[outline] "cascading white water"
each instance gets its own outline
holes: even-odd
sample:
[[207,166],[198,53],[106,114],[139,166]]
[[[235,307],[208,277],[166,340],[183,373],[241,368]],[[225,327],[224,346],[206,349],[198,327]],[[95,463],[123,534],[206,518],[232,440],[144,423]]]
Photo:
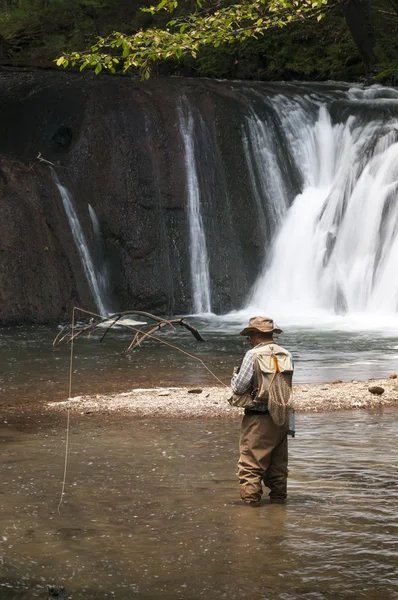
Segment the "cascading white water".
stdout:
[[[311,319],[317,314],[354,313],[389,314],[398,312],[398,278],[396,274],[398,259],[398,123],[395,118],[372,120],[365,124],[355,116],[350,116],[341,123],[333,124],[326,103],[320,107],[317,118],[311,122],[304,103],[276,96],[274,102],[286,134],[290,156],[302,177],[302,190],[283,217],[280,228],[271,248],[270,261],[257,282],[248,304],[250,311],[258,311],[289,320],[295,317],[304,317],[304,321]],[[346,97],[357,97],[357,93],[349,92]],[[268,177],[273,176],[266,167]]]
[[[287,200],[288,194],[285,182],[278,164],[278,153],[275,144],[275,139],[271,132],[252,107],[243,129],[243,142],[253,196],[257,205],[260,225],[265,232],[266,228],[266,215],[270,215],[272,222],[270,227],[275,228],[279,226],[281,219],[287,208]],[[271,172],[273,177],[268,177]]]
[[88,247],[86,239],[77,214],[74,208],[70,194],[67,188],[61,184],[55,171],[51,168],[54,181],[59,191],[77,249],[81,260],[85,275],[87,280],[94,300],[101,315],[106,316],[109,314],[97,276],[93,261]]
[[[209,265],[205,233],[201,212],[201,202],[195,151],[195,122],[190,107],[184,99],[178,107],[178,118],[180,131],[184,146],[184,154],[187,180],[190,251],[191,283],[192,289],[193,311],[198,314],[211,312],[211,295],[210,286]],[[199,124],[203,124],[199,116]]]

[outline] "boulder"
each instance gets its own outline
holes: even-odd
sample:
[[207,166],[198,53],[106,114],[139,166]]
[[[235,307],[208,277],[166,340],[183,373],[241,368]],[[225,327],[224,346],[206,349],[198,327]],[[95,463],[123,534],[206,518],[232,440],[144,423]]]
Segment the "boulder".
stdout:
[[370,386],[368,389],[369,392],[375,395],[382,395],[384,392],[385,391],[383,387],[379,386]]

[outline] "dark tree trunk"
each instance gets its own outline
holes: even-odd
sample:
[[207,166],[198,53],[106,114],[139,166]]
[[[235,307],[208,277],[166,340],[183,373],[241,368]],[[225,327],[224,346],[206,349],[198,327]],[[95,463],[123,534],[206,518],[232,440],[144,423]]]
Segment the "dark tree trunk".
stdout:
[[8,43],[2,35],[0,32],[0,59],[2,59],[5,57],[6,51],[9,45]]
[[389,0],[389,2],[391,5],[396,14],[398,15],[398,0]]
[[343,10],[347,25],[362,58],[365,64],[370,68],[376,61],[376,56],[374,52],[375,42],[376,44],[375,34],[372,20],[369,9],[369,4],[368,0],[348,0],[343,6]]

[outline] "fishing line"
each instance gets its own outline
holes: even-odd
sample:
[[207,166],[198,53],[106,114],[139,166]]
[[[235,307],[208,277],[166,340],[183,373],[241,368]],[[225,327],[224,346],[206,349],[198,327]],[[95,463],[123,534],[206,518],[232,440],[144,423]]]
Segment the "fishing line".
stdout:
[[[179,347],[168,342],[152,334],[150,334],[147,336],[165,345],[169,346],[194,359],[201,363],[208,372],[220,383],[225,387],[229,387],[229,385],[220,380],[211,370],[204,361],[195,355],[188,352]],[[131,325],[127,324],[122,321],[118,321],[118,324],[137,333],[142,334],[147,333]],[[104,317],[96,313],[78,307],[74,307],[74,309],[83,313],[103,319]],[[217,366],[216,368],[228,373],[230,373],[221,367]]]
[[[68,400],[72,398],[73,359],[75,326],[75,316],[76,310],[86,314],[103,319],[103,316],[93,312],[77,307],[73,307],[72,318],[70,348],[69,382],[69,391]],[[65,450],[64,469],[61,494],[57,510],[59,514],[65,492],[67,468],[68,464],[69,443],[70,423],[70,404],[67,407],[67,420],[66,431]],[[215,375],[202,359],[184,350],[179,347],[153,335],[154,334],[149,334],[148,336],[161,343],[175,349],[201,363],[204,368],[220,383],[225,387],[230,387]],[[119,324],[140,334],[146,333],[139,329],[119,321]],[[63,330],[56,336],[53,345],[55,345]],[[221,367],[220,369],[224,371]]]
[[[202,359],[166,341],[151,334],[149,337],[157,341],[177,350],[186,355],[196,360],[201,363],[208,372],[220,383],[225,387],[229,386],[219,379],[209,368]],[[145,333],[138,329],[137,329],[132,326],[126,324],[125,327],[133,330],[139,333]]]
[[[60,500],[57,509],[57,510],[60,515],[60,507],[63,502],[63,498],[65,491],[66,478],[68,458],[69,443],[70,421],[70,407],[68,404],[67,409],[67,419],[66,434],[65,449],[64,470]],[[75,326],[75,307],[73,307],[72,318],[72,336],[70,352],[69,380],[69,393],[68,398],[71,399],[72,395],[72,385],[73,363],[73,358],[74,342],[73,337]]]

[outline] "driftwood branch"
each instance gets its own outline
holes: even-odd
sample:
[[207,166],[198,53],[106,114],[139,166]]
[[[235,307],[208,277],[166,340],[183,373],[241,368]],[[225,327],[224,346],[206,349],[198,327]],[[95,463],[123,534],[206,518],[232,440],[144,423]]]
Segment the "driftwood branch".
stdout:
[[42,158],[41,152],[39,152],[36,158],[38,161],[46,163],[52,166],[55,166],[54,163],[47,160],[43,157]]
[[[100,329],[106,328],[99,340],[101,343],[110,330],[116,325],[125,327],[134,331],[134,337],[126,351],[134,349],[141,345],[143,341],[151,337],[157,331],[167,326],[175,330],[177,325],[181,326],[191,333],[197,341],[204,341],[199,331],[191,324],[182,318],[172,319],[164,319],[150,313],[142,311],[123,311],[125,312],[114,313],[106,317],[94,317],[89,324],[79,327],[73,329],[69,326],[63,327],[54,340],[53,346],[57,345],[63,342],[70,343],[83,334],[88,333],[89,337]],[[156,325],[149,330],[145,330],[146,323],[135,326],[123,322],[123,317],[138,317],[142,317],[156,322]]]

